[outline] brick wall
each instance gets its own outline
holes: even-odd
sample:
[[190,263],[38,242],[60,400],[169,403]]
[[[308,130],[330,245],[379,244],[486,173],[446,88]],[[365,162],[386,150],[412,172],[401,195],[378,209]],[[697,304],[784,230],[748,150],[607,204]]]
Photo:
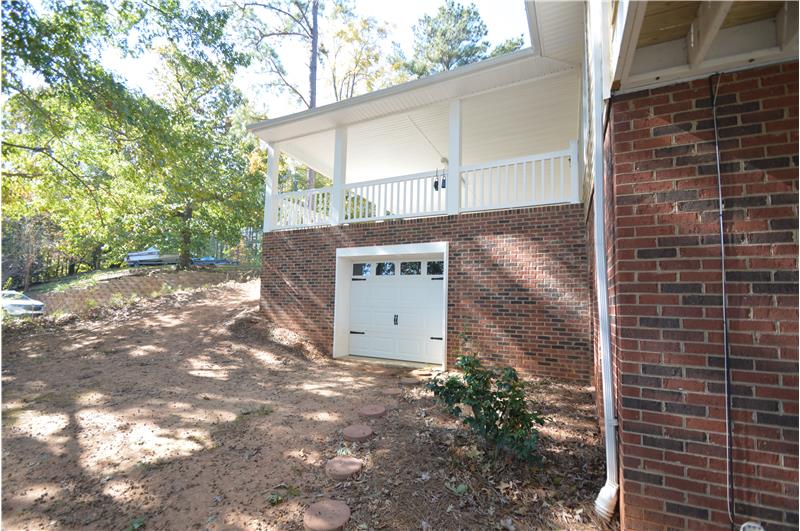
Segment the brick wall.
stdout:
[[[691,528],[728,530],[726,509],[725,410],[721,310],[722,301],[714,138],[707,78],[614,98],[612,110],[614,209],[614,257],[618,335],[615,346],[619,360],[623,525],[629,529]],[[723,75],[719,89],[718,108],[723,190],[732,373],[737,523],[752,519],[764,522],[768,529],[797,529],[798,501],[798,75],[797,62]]]
[[261,309],[276,324],[300,333],[324,352],[330,353],[333,337],[335,254],[337,248],[446,241],[450,244],[448,287],[448,364],[452,364],[460,352],[460,334],[466,334],[481,357],[494,365],[512,365],[524,374],[551,377],[589,383],[592,373],[589,292],[586,282],[586,250],[583,237],[584,221],[582,205],[565,205],[409,220],[401,220],[269,233],[264,236]]

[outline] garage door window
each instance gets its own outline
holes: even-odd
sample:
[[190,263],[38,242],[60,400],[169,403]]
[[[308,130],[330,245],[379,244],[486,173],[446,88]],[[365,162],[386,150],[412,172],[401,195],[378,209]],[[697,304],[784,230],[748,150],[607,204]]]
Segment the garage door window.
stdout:
[[428,261],[427,264],[427,275],[443,275],[444,271],[444,261]]
[[376,275],[381,276],[391,276],[395,275],[395,264],[392,262],[381,262],[377,263],[376,270]]
[[371,263],[354,263],[353,266],[353,276],[357,276],[360,277],[369,275],[371,270]]
[[401,262],[400,273],[402,275],[420,275],[422,270],[421,266],[421,262],[417,261],[418,262]]

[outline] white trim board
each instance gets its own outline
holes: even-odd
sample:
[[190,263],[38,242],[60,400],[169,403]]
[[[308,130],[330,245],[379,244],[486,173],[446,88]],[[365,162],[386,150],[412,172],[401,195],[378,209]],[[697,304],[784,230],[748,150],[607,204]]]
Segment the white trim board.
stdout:
[[449,242],[434,242],[377,246],[336,248],[334,306],[334,329],[332,351],[333,358],[342,358],[349,355],[349,312],[350,304],[349,287],[352,282],[352,263],[356,260],[369,258],[413,256],[423,255],[441,257],[445,262],[443,304],[443,358],[441,362],[441,367],[446,369],[447,349],[447,324],[449,261]]

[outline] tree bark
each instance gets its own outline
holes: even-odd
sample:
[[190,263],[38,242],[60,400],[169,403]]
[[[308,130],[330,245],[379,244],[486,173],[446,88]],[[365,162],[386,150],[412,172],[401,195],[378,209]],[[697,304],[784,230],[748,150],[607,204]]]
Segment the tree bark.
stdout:
[[[318,11],[319,5],[318,0],[312,0],[311,9],[311,47],[309,71],[309,108],[312,109],[316,107],[316,100],[317,90],[316,86],[317,80],[318,44],[319,35],[318,30]],[[315,187],[316,173],[313,169],[308,168],[308,184],[307,189],[312,189]]]
[[191,264],[190,248],[191,236],[190,224],[192,217],[192,208],[190,204],[187,204],[184,209],[182,216],[181,214],[182,224],[180,234],[181,238],[179,259],[177,267],[180,270],[188,268]]
[[100,269],[102,254],[102,244],[98,244],[94,249],[92,253],[92,270],[96,270]]

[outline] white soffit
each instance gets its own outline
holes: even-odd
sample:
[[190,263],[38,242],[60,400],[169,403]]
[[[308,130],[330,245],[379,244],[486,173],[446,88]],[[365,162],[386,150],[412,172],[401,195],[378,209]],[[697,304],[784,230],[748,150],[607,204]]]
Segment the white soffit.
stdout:
[[[579,102],[579,82],[577,69],[480,94],[462,99],[462,164],[473,164],[565,149],[569,147],[569,142],[577,137]],[[346,182],[358,182],[443,169],[448,165],[440,161],[448,152],[449,102],[448,101],[348,126],[348,147],[346,173]],[[280,147],[293,157],[326,175],[331,175],[334,152],[334,132],[328,131],[280,142]]]
[[583,14],[583,2],[577,1],[548,1],[526,0],[526,9],[531,42],[535,48],[537,42],[542,50],[535,50],[546,57],[574,64],[581,64],[583,60],[584,33]]
[[295,114],[250,124],[247,128],[267,143],[282,143],[291,139],[386,116],[454,99],[463,97],[561,72],[570,69],[572,65],[553,59],[538,56],[528,47],[523,50],[420,79]]
[[462,101],[462,164],[472,164],[567,149],[570,141],[577,139],[579,119],[580,97],[580,82],[577,69],[567,73],[468,98]]

